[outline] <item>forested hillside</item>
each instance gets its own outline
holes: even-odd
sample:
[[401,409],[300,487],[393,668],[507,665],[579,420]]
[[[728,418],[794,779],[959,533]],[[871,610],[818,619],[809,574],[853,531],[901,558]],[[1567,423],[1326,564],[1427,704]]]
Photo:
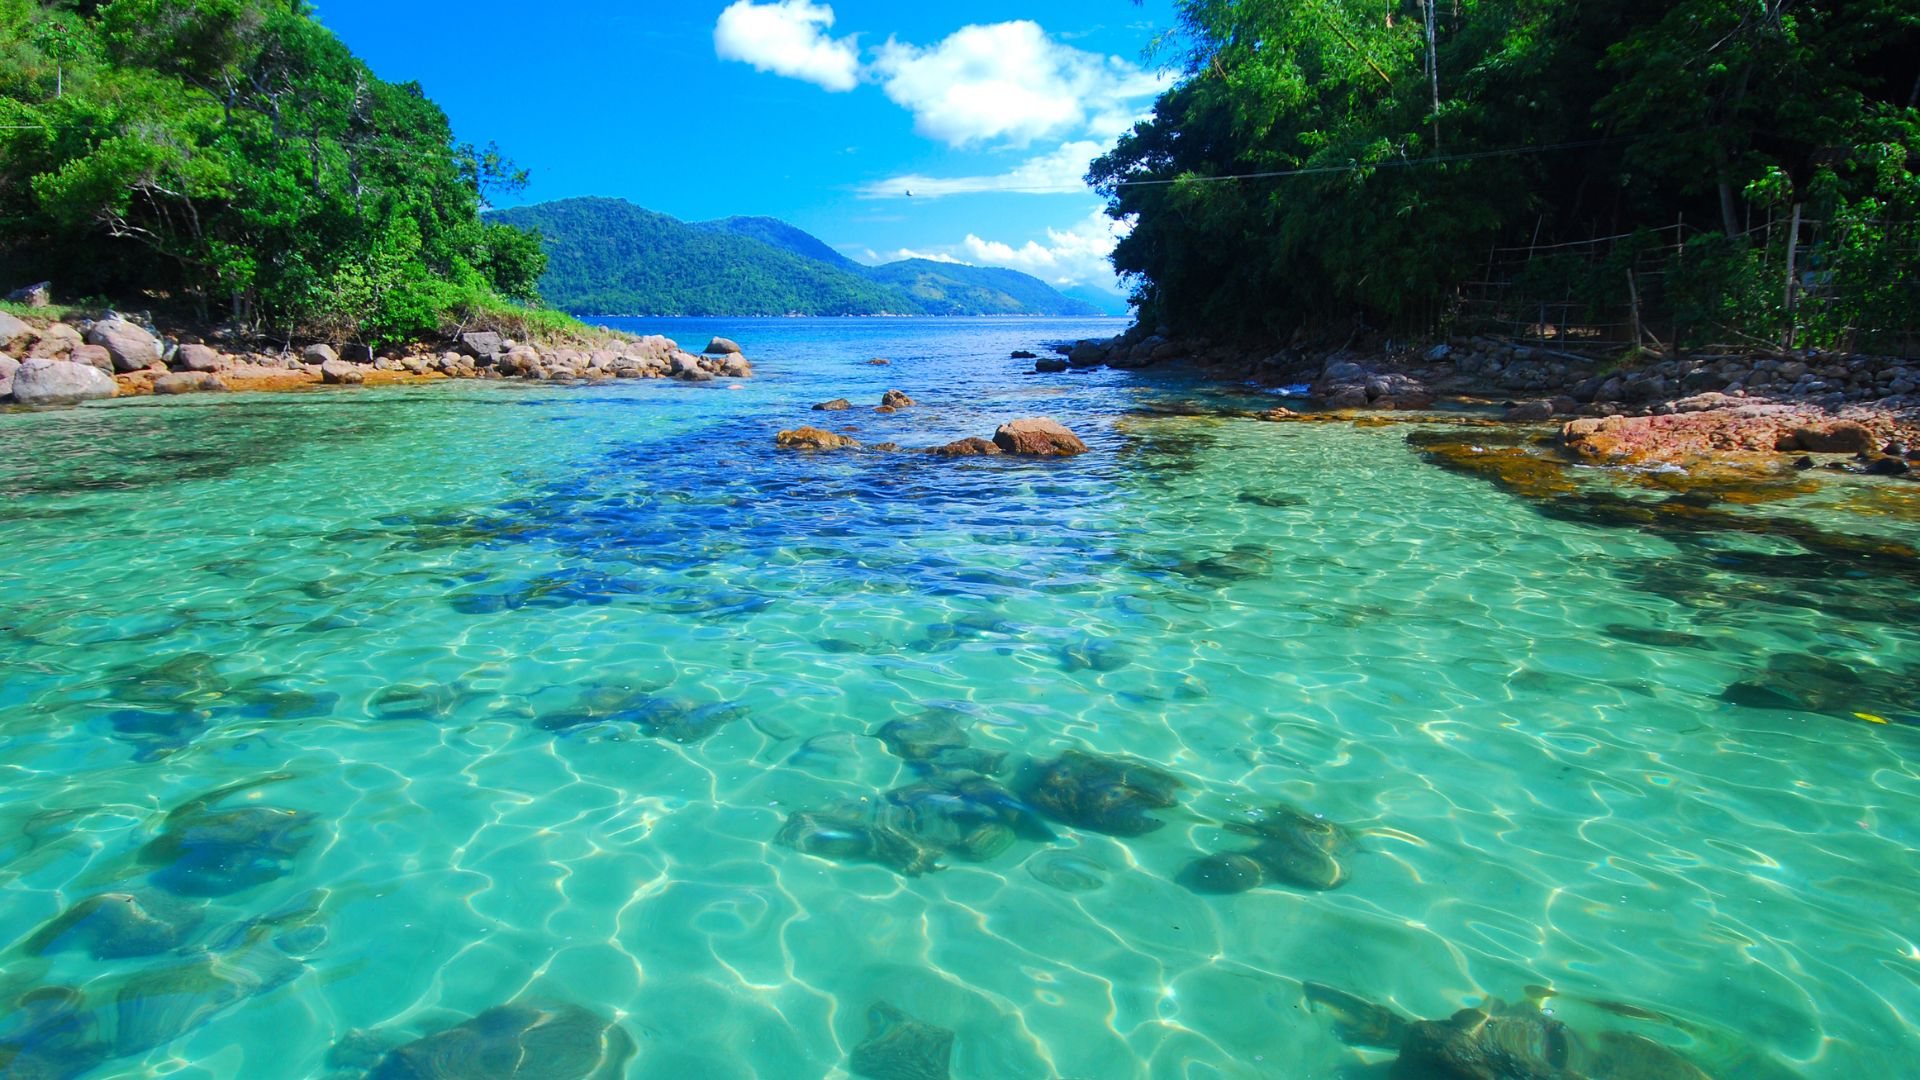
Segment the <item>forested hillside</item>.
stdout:
[[191,306],[202,316],[335,339],[387,340],[437,330],[443,322],[534,297],[545,262],[536,242],[517,230],[481,221],[482,190],[525,181],[496,151],[454,145],[446,116],[416,86],[381,81],[299,3],[285,0],[114,0],[108,3],[0,1],[0,275],[14,283],[51,278],[63,294],[142,298]]
[[[1177,49],[1186,76],[1089,176],[1119,214],[1139,219],[1114,256],[1119,270],[1134,275],[1146,319],[1180,330],[1284,338],[1302,327],[1430,330],[1492,312],[1527,322],[1646,318],[1689,340],[1898,347],[1920,324],[1920,5],[1908,0],[1471,0],[1430,6],[1408,0],[1183,0]],[[1490,301],[1476,291],[1511,258],[1518,268]]]
[[691,225],[618,199],[578,198],[498,211],[489,220],[534,231],[544,239],[550,267],[541,282],[542,294],[551,302],[576,313],[682,316],[1001,315],[1096,315],[1100,311],[1085,301],[1067,297],[1038,279],[1016,271],[912,259],[872,268],[855,262],[799,228],[771,218],[741,217]]

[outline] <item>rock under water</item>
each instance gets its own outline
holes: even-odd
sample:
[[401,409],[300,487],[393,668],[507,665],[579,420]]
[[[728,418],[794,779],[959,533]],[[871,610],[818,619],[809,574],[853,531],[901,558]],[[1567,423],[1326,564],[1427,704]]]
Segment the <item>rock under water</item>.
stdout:
[[1166,823],[1149,815],[1147,811],[1175,806],[1182,783],[1177,777],[1142,763],[1122,758],[1098,756],[1070,749],[1050,763],[1030,763],[1021,773],[1014,788],[1024,802],[1053,820],[1112,835],[1137,836],[1157,830]]
[[366,1074],[366,1080],[616,1080],[626,1075],[626,1065],[637,1049],[630,1035],[619,1025],[575,1004],[565,1003],[518,1003],[491,1008],[463,1023],[403,1045],[389,1053]]
[[869,1031],[867,1038],[852,1051],[848,1068],[856,1075],[873,1080],[949,1080],[955,1032],[917,1019],[889,1003],[882,1001],[871,1005],[868,1012]]

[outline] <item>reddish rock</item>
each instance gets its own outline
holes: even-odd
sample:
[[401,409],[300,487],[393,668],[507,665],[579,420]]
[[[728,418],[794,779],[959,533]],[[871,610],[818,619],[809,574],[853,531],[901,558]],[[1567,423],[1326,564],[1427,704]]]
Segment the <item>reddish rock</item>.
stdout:
[[115,374],[115,363],[109,350],[105,346],[84,344],[74,347],[68,357],[71,362],[90,365],[110,374]]
[[830,450],[846,448],[857,448],[861,445],[855,439],[810,426],[803,426],[796,429],[779,432],[776,437],[776,444],[781,448],[811,450]]
[[1002,453],[1001,448],[993,441],[977,437],[972,437],[930,449],[929,453],[944,456],[975,456],[996,455]]
[[1842,420],[1828,425],[1800,427],[1780,441],[1779,449],[1790,452],[1797,451],[1820,453],[1866,454],[1877,450],[1882,442],[1871,429],[1858,422]]
[[1005,453],[1041,456],[1061,456],[1074,455],[1087,452],[1087,445],[1069,430],[1049,417],[1019,419],[1000,426],[994,434],[993,442]]
[[905,393],[891,388],[883,396],[881,405],[886,408],[895,410],[913,407],[917,403]]

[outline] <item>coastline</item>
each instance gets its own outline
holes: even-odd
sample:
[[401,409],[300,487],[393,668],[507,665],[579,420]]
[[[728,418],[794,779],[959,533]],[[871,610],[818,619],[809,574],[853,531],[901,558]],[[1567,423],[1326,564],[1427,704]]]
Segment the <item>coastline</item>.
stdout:
[[1293,389],[1308,412],[1278,407],[1262,417],[1277,421],[1405,413],[1404,419],[1468,405],[1499,410],[1500,423],[1551,430],[1548,450],[1567,464],[1687,468],[1743,463],[1765,470],[1786,465],[1920,480],[1920,359],[1806,351],[1776,354],[1716,352],[1619,362],[1523,343],[1476,336],[1414,345],[1381,341],[1315,352],[1293,347],[1253,348],[1154,334],[1137,324],[1120,336],[1059,346],[1059,356],[1036,359],[1036,372],[1184,365],[1214,379]]

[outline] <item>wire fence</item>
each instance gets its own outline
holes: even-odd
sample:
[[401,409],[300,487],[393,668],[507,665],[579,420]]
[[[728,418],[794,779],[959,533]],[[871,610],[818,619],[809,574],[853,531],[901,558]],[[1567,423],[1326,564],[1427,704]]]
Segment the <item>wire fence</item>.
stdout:
[[[1490,249],[1483,273],[1459,288],[1452,313],[1453,325],[1473,333],[1489,333],[1572,352],[1613,355],[1626,350],[1723,349],[1773,352],[1812,347],[1920,358],[1920,229],[1908,221],[1830,222],[1796,216],[1771,215],[1734,239],[1678,221],[1665,227],[1574,241]],[[1873,243],[1858,242],[1868,229]]]

